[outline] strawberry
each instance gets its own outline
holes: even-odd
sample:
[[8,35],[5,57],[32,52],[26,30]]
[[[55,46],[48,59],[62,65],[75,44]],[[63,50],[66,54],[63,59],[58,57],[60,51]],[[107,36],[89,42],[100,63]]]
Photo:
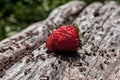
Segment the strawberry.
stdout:
[[57,52],[72,52],[77,50],[81,45],[81,40],[79,39],[80,37],[80,32],[76,24],[72,25],[74,26],[68,25],[62,26],[51,33],[46,42],[46,46],[48,49],[48,51]]

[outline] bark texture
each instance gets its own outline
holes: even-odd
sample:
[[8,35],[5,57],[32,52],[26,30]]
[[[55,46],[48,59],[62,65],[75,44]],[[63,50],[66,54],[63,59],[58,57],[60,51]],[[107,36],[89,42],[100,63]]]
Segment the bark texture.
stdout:
[[[0,80],[39,80],[45,78],[49,78],[49,80],[120,80],[120,5],[113,1],[107,1],[103,3],[97,2],[95,2],[85,7],[85,3],[80,1],[72,1],[68,3],[59,7],[52,11],[48,18],[43,21],[34,24],[30,26],[26,29],[16,35],[6,39],[0,42],[0,73],[1,77]],[[76,23],[78,24],[81,31],[82,32],[86,32],[84,37],[82,38],[83,44],[83,49],[79,49],[77,54],[73,53],[72,55],[61,55],[48,52],[45,46],[45,41],[49,34],[55,29],[62,25],[69,24],[74,24],[72,23]]]

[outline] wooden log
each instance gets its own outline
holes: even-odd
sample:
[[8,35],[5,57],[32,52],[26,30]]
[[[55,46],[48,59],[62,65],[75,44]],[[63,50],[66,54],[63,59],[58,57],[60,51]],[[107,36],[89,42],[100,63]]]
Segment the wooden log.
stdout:
[[[41,23],[40,22],[41,26],[45,26],[45,32],[46,36],[42,39],[39,39],[44,42],[39,43],[34,40],[34,36],[28,35],[15,43],[24,41],[27,42],[27,40],[30,47],[29,49],[25,51],[26,53],[23,57],[22,55],[24,54],[19,54],[21,58],[21,59],[17,61],[10,67],[7,68],[9,69],[3,69],[5,70],[0,72],[4,74],[0,79],[1,80],[39,80],[44,78],[45,80],[49,79],[50,80],[120,80],[120,25],[120,16],[119,12],[120,12],[119,6],[120,5],[113,1],[107,1],[104,3],[96,2],[89,5],[83,9],[84,6],[85,4],[82,2],[75,1],[68,3],[56,9],[57,10],[52,12],[48,18]],[[63,55],[51,53],[48,52],[46,48],[46,44],[44,43],[45,39],[52,30],[64,24],[74,24],[72,23],[76,23],[78,24],[81,31],[82,32],[86,32],[85,35],[82,39],[83,43],[82,49],[79,49],[77,54],[73,53],[72,55]],[[9,50],[6,54],[4,52],[4,56],[0,56],[0,57],[2,64],[4,61],[3,57],[4,58],[10,55],[11,56],[12,55]],[[37,27],[34,29],[30,31],[34,32],[38,31],[39,37],[43,35],[43,33],[40,33],[41,29],[41,27]],[[75,13],[79,13],[80,14],[76,17],[71,14],[77,14]],[[32,38],[36,43],[36,44],[31,44]],[[59,23],[58,25],[52,24],[51,20],[55,23]],[[18,51],[16,51],[16,53],[24,51],[22,49]],[[16,59],[10,59],[14,62]],[[70,21],[66,20],[70,17]],[[47,26],[50,26],[50,29],[47,28]],[[61,18],[60,15],[65,16]],[[2,41],[1,45],[5,42],[3,41]],[[54,17],[54,15],[55,14],[58,16]],[[74,6],[72,5],[71,7],[71,4],[75,4]],[[22,32],[21,32],[21,34],[26,34]],[[1,50],[2,50],[3,46],[1,46]],[[71,10],[73,10],[72,13],[71,12],[70,14]],[[68,22],[69,23],[64,23],[64,22]],[[80,12],[81,10],[82,8],[82,12]],[[36,45],[37,43],[40,45]],[[69,6],[66,8],[64,7]],[[0,54],[3,55],[3,53]],[[64,11],[66,10],[67,12]],[[8,40],[9,42],[9,37]],[[29,41],[30,38],[30,43]]]
[[0,53],[1,59],[0,57],[1,61],[0,59],[1,68],[0,66],[1,71],[3,71],[3,69],[7,69],[8,68],[13,64],[19,60],[27,54],[31,53],[34,49],[38,48],[46,39],[50,32],[55,29],[61,25],[66,24],[68,24],[74,20],[76,15],[80,12],[85,5],[85,3],[84,2],[74,1],[72,2],[70,2],[65,5],[62,6],[57,8],[53,11],[51,13],[49,17],[48,15],[48,18],[42,22],[41,23],[37,23],[32,25],[28,28],[17,35],[2,41],[0,44]]
[[[111,24],[115,24],[114,20],[119,21],[119,19],[115,18],[118,16],[118,12],[116,11],[119,11],[118,6],[115,2],[106,2],[96,11],[92,14],[87,14],[91,17],[85,17],[85,19],[82,23],[82,21],[80,21],[81,17],[80,18],[78,17],[79,22],[78,23],[80,26],[81,30],[82,30],[88,33],[86,33],[86,38],[82,41],[85,42],[87,41],[83,47],[85,51],[87,54],[91,54],[93,56],[87,56],[85,60],[88,64],[89,62],[89,66],[86,67],[86,71],[84,72],[85,76],[85,78],[92,80],[96,79],[101,80],[108,80],[112,74],[115,70],[114,70],[115,68],[119,69],[117,67],[119,64],[119,50],[118,46],[120,43],[118,43],[116,39],[116,41],[112,41],[115,42],[117,44],[115,45],[114,46],[114,51],[116,52],[109,52],[109,50],[113,47],[111,46],[106,46],[108,45],[112,42],[111,38],[113,37],[111,36],[119,35],[120,32],[116,32],[115,30],[120,28],[120,27],[113,28],[113,25]],[[114,56],[113,58],[113,54],[117,55],[116,57]],[[105,64],[106,61],[109,64]],[[80,16],[84,17],[82,14]],[[112,77],[111,80],[113,80]],[[110,41],[107,40],[109,39]],[[119,25],[118,23],[117,25]],[[116,59],[117,57],[118,59]],[[114,73],[113,75],[115,75]],[[115,79],[117,79],[116,77]],[[98,15],[95,15],[96,14]]]

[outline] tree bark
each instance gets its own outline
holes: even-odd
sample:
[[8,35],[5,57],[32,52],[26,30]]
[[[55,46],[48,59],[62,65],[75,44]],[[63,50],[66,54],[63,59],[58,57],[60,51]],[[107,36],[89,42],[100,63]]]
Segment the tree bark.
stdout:
[[[116,2],[112,1],[107,1],[103,3],[97,2],[95,2],[85,7],[85,3],[80,1],[72,1],[68,3],[59,7],[52,11],[48,18],[41,22],[39,22],[30,26],[26,29],[18,34],[14,36],[1,41],[0,46],[0,59],[1,67],[0,65],[1,76],[0,80],[39,80],[45,78],[49,78],[49,80],[119,80],[120,78],[120,25],[120,16],[119,12],[120,12],[119,6]],[[78,24],[81,31],[82,32],[86,32],[83,38],[82,39],[83,44],[82,47],[84,49],[78,49],[78,53],[74,53],[71,55],[62,55],[48,52],[46,46],[45,41],[49,34],[55,29],[63,25],[70,24],[74,24],[72,23],[76,23]]]

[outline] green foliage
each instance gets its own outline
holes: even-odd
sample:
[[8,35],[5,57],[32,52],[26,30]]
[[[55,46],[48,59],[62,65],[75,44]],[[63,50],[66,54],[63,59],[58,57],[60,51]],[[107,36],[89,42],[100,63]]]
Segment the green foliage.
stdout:
[[32,23],[45,19],[53,9],[60,5],[61,5],[69,1],[70,0],[0,0],[0,40],[1,40],[7,37],[17,33],[18,32],[26,27]]
[[120,3],[120,0],[116,0],[116,2]]

